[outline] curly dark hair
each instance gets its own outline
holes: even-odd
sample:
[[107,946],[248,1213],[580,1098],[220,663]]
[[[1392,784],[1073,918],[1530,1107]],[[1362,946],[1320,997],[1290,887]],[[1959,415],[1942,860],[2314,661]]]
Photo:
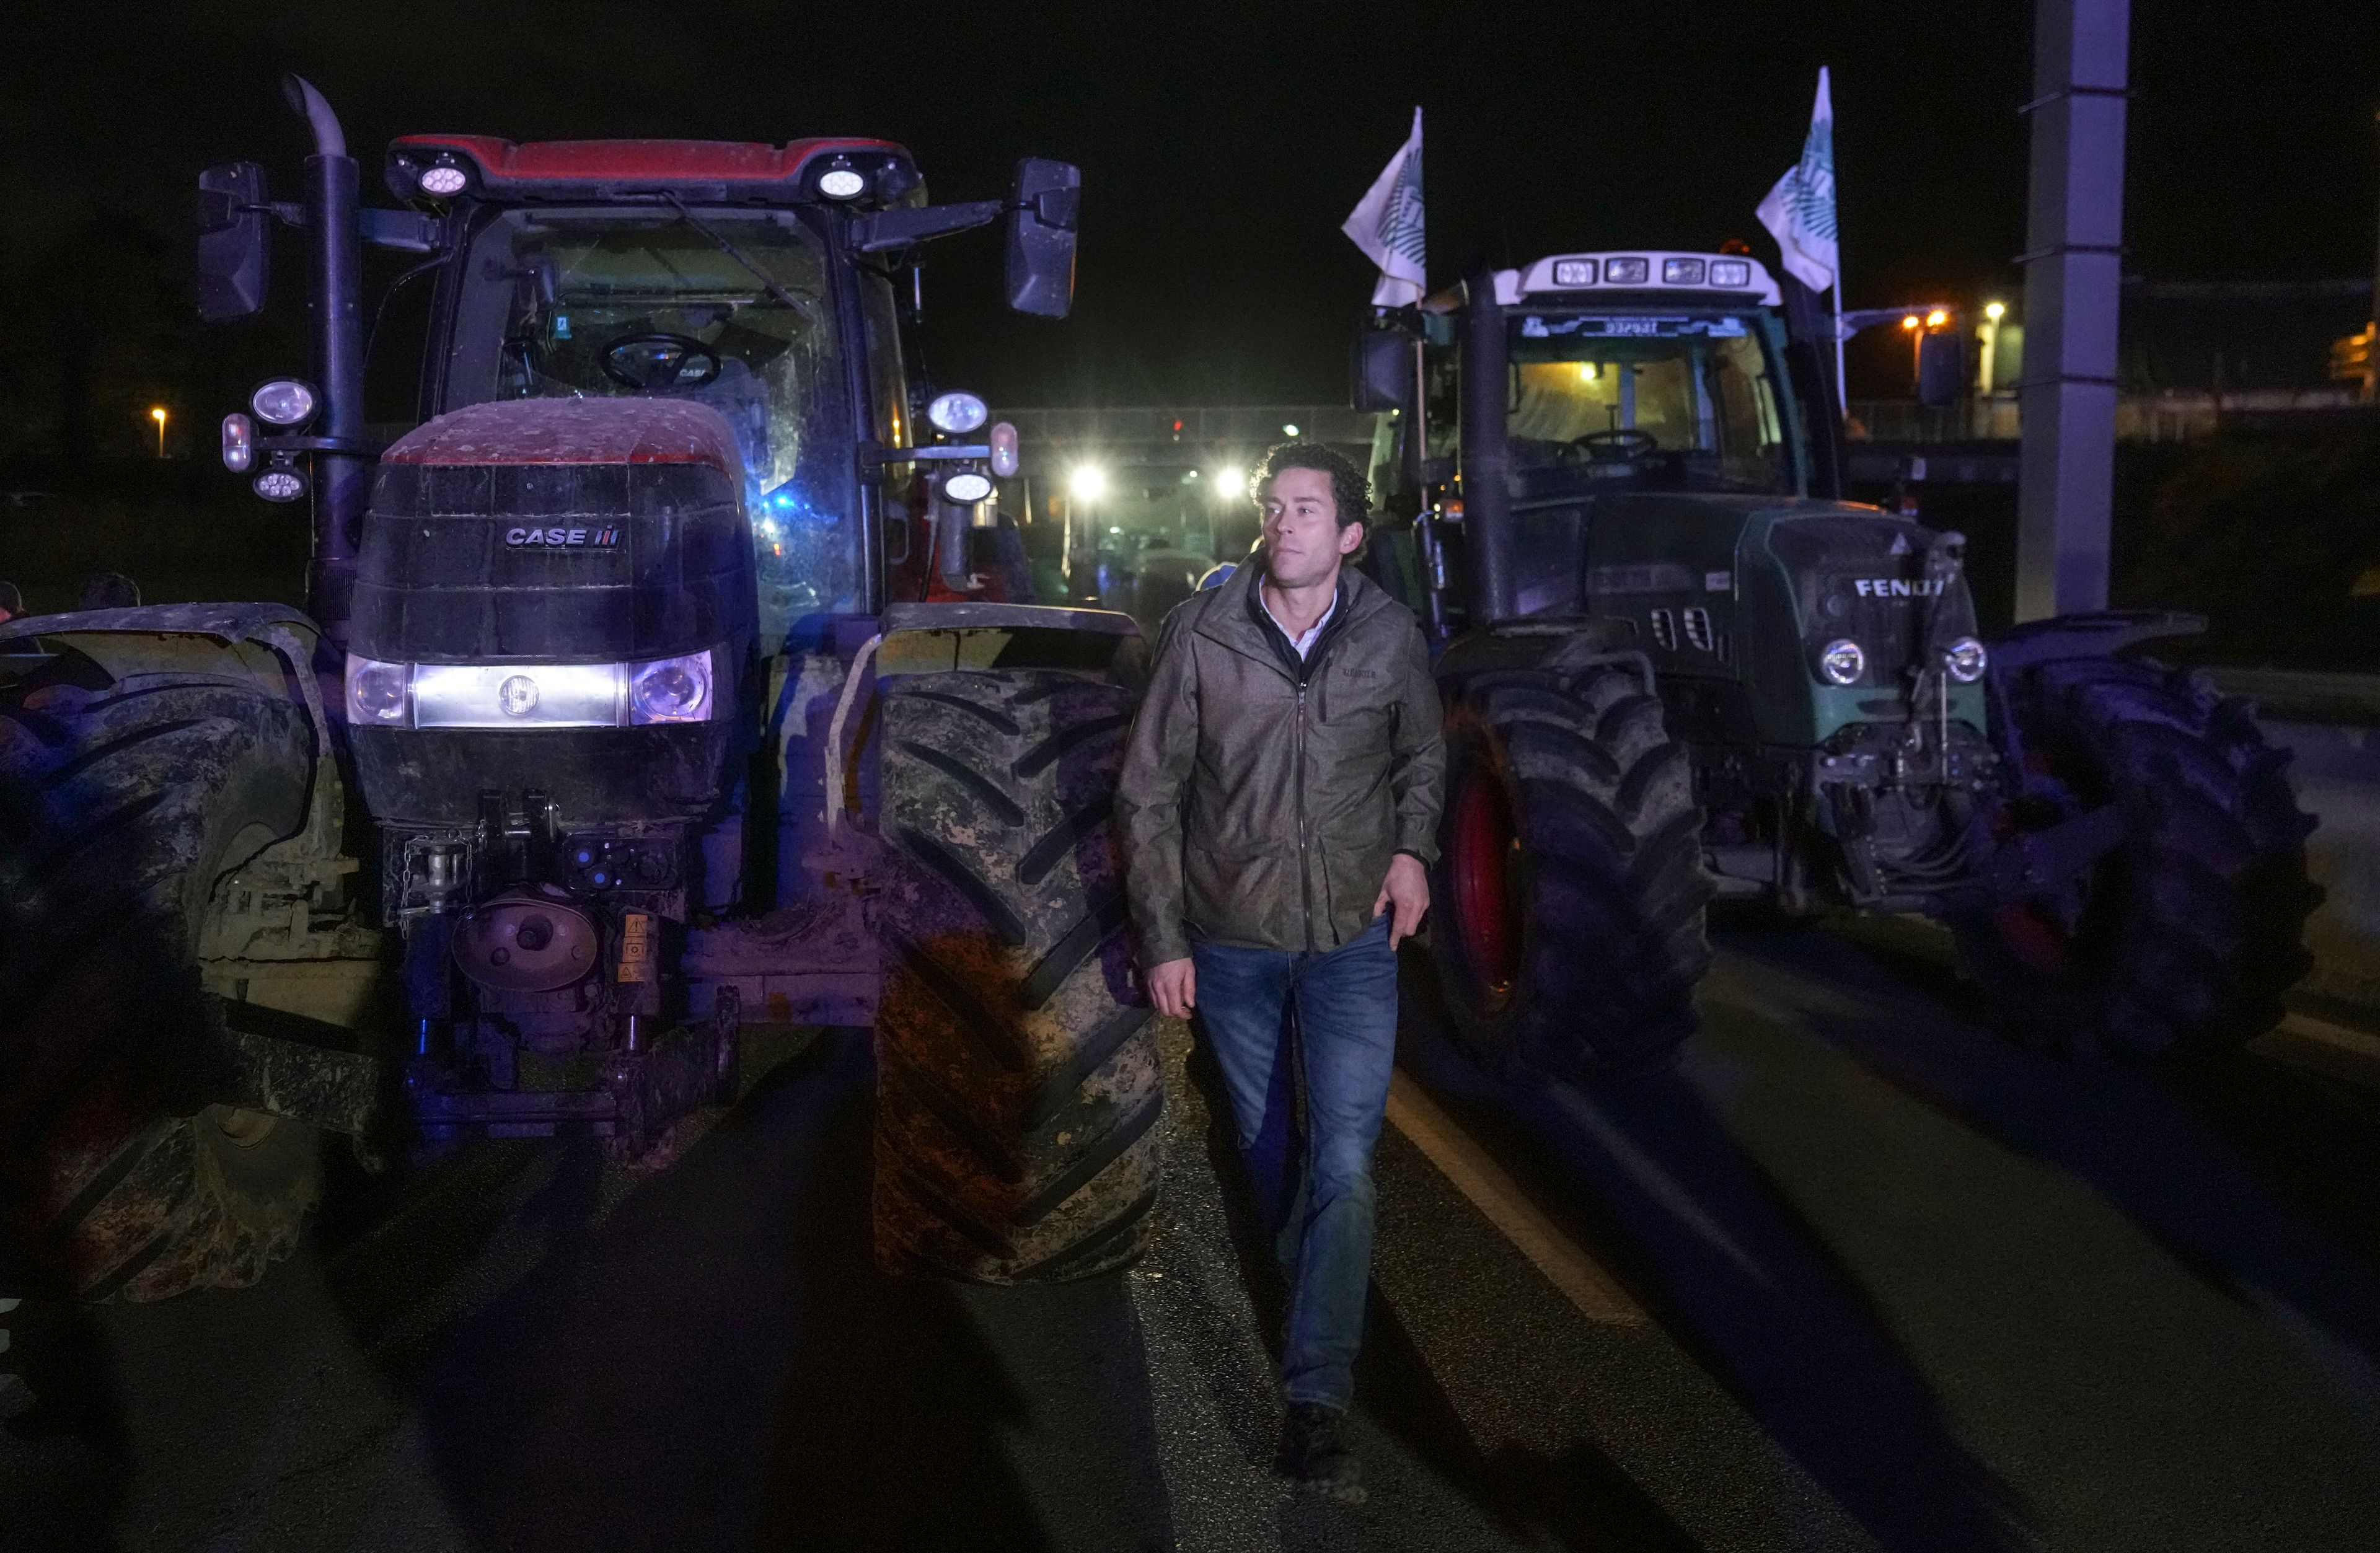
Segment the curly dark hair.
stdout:
[[1325,473],[1330,479],[1338,523],[1342,529],[1352,523],[1365,525],[1366,538],[1346,559],[1350,563],[1362,561],[1368,547],[1369,485],[1366,478],[1347,457],[1327,444],[1304,440],[1278,443],[1267,451],[1251,479],[1250,490],[1260,497],[1266,487],[1281,471],[1301,467]]

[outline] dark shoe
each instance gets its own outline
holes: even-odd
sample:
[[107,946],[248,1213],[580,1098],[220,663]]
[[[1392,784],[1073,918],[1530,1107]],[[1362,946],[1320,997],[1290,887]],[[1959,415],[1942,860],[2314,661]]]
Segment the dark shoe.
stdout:
[[1342,1411],[1318,1404],[1292,1402],[1287,1409],[1279,1469],[1301,1489],[1352,1505],[1366,1502],[1367,1495],[1361,1483],[1359,1462],[1345,1438]]

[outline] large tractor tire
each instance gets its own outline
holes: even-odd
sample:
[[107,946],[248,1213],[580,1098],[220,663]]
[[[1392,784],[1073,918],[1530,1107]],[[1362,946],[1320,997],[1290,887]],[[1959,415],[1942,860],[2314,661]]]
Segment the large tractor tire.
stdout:
[[888,681],[880,771],[890,881],[881,906],[886,966],[877,1027],[878,1087],[874,1204],[878,1259],[886,1268],[994,1284],[1086,1278],[1132,1261],[1145,1248],[1160,1183],[1162,1089],[1146,1001],[1130,968],[1112,800],[1135,698],[1129,688],[1060,670],[923,673]]
[[2321,895],[2307,877],[2303,842],[2315,822],[2300,810],[2284,775],[2289,752],[2266,746],[2245,702],[2219,698],[2178,670],[2108,658],[2049,661],[2010,675],[1994,712],[2013,717],[2031,792],[2000,812],[2001,831],[2040,829],[2113,802],[2126,819],[2124,841],[2067,887],[1953,924],[1962,961],[2011,1037],[2043,1049],[2140,1060],[2236,1048],[2282,1017],[2282,994],[2310,965],[2300,941],[2304,919]]
[[304,1215],[321,1195],[320,1133],[303,1122],[212,1102],[229,1079],[192,968],[204,909],[220,876],[303,823],[314,740],[301,704],[235,672],[110,673],[89,656],[60,647],[0,686],[0,1211],[21,1252],[60,1292],[83,1300],[157,1300],[197,1288],[249,1285],[295,1244]]
[[1704,866],[1686,750],[1667,734],[1661,705],[1629,664],[1601,663],[1566,673],[1541,669],[1488,671],[1466,679],[1452,697],[1447,724],[1450,784],[1441,833],[1430,942],[1450,1010],[1465,1039],[1487,1057],[1585,1081],[1621,1077],[1664,1066],[1696,1025],[1693,991],[1711,963],[1705,919],[1714,888]]

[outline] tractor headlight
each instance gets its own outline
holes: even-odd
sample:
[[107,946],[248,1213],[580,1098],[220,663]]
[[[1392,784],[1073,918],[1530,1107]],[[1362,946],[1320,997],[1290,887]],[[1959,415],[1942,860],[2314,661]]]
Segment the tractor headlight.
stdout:
[[1944,651],[1945,667],[1951,679],[1961,684],[1973,683],[1982,677],[1987,668],[1988,657],[1985,648],[1976,637],[1967,637],[1955,639]]
[[961,390],[940,394],[928,406],[928,420],[938,430],[947,434],[958,434],[972,431],[984,425],[989,417],[988,406],[979,396]]
[[306,495],[310,488],[307,477],[293,467],[276,462],[273,466],[256,475],[251,482],[251,489],[260,498],[275,503],[286,503],[299,500]]
[[525,664],[439,664],[383,662],[351,654],[346,664],[347,703],[351,724],[426,729],[492,729],[605,728],[708,722],[719,715],[710,651],[629,663]]
[[699,722],[711,717],[712,694],[710,655],[707,652],[629,665],[629,722],[634,724]]
[[301,425],[314,417],[319,402],[315,390],[306,382],[294,379],[274,379],[262,383],[251,394],[250,407],[258,419],[274,427],[288,428]]
[[350,722],[370,725],[409,725],[411,706],[410,672],[407,664],[379,661],[350,654],[346,662],[346,686]]
[[1840,686],[1852,685],[1863,677],[1866,669],[1865,654],[1860,645],[1847,637],[1828,643],[1820,655],[1819,664],[1822,674],[1830,683]]
[[943,494],[948,500],[960,504],[975,504],[987,499],[992,494],[993,485],[989,477],[978,471],[963,470],[947,477],[943,483]]

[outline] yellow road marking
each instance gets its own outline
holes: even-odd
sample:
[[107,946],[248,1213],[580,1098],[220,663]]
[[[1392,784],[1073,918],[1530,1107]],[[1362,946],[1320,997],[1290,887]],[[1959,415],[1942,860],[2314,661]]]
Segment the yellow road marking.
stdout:
[[1392,1075],[1386,1116],[1493,1226],[1588,1318],[1603,1324],[1635,1326],[1646,1325],[1648,1316],[1607,1273],[1527,1199],[1509,1175],[1424,1092],[1401,1071]]

